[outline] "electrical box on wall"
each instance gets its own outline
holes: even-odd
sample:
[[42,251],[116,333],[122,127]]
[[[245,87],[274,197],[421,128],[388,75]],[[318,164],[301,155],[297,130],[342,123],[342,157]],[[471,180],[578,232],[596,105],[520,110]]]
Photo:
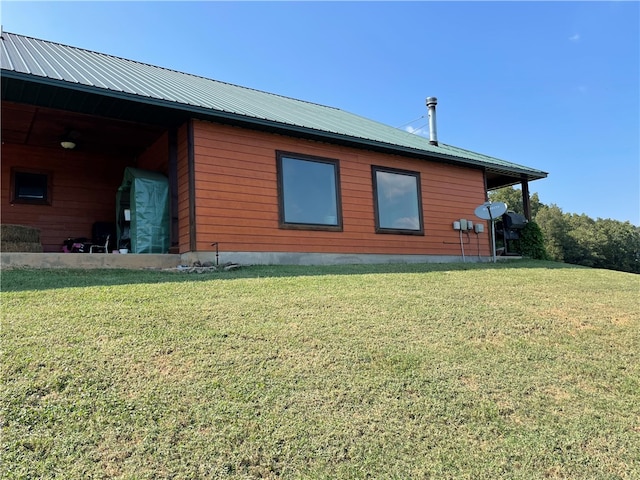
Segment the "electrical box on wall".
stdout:
[[464,231],[471,230],[474,228],[474,223],[470,220],[462,219],[460,219],[453,222],[453,229],[456,230],[460,230]]
[[484,224],[475,224],[470,220],[460,219],[453,222],[453,229],[456,230],[468,231],[472,230],[476,233],[480,233],[484,232]]

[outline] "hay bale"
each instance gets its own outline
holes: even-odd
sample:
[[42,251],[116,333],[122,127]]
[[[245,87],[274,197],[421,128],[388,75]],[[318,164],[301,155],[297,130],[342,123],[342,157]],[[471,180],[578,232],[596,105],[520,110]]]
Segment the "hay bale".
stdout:
[[12,242],[0,241],[0,251],[5,252],[18,252],[37,253],[41,253],[43,250],[42,245],[38,242]]
[[21,225],[4,224],[0,226],[0,251],[5,252],[18,252],[41,253],[43,250],[40,240],[40,230],[33,227]]
[[22,225],[3,224],[0,228],[0,241],[4,244],[5,242],[14,243],[33,243],[40,244],[40,230],[36,228]]

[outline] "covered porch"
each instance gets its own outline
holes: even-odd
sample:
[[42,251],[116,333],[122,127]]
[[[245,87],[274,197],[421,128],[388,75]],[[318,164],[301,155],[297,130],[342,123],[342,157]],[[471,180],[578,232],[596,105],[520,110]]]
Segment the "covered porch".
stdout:
[[[52,108],[63,102],[60,93],[34,91],[33,87],[22,89],[7,83],[3,77],[2,126],[2,191],[1,206],[2,224],[25,225],[39,229],[42,253],[62,253],[64,240],[78,238],[93,243],[96,224],[116,226],[116,195],[126,167],[133,167],[160,173],[169,179],[171,218],[169,252],[177,253],[178,234],[176,169],[175,164],[175,126],[181,120],[149,116],[147,112],[126,110],[117,100],[94,103],[91,96],[80,93],[66,96],[66,109]],[[109,250],[118,249],[118,240],[114,234]],[[32,96],[35,104],[24,103],[25,96]],[[75,260],[71,263],[95,263],[97,257],[90,261]],[[102,116],[103,110],[110,111],[110,116]]]

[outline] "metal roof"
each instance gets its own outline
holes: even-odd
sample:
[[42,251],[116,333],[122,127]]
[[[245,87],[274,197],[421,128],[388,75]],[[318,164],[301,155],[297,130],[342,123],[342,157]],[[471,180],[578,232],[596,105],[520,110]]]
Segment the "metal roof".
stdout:
[[436,146],[430,144],[428,139],[339,109],[256,90],[92,51],[6,32],[1,32],[0,62],[2,76],[25,79],[69,89],[81,90],[138,102],[169,106],[215,119],[232,119],[300,133],[304,132],[332,140],[346,141],[366,147],[382,147],[393,152],[434,158],[459,164],[483,167],[495,172],[523,176],[529,180],[545,178],[545,172],[441,143]]

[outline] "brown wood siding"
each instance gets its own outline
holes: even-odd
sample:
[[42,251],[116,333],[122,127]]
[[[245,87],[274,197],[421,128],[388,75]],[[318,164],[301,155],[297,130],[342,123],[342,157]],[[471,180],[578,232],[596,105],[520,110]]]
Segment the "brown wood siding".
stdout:
[[188,252],[190,248],[189,209],[189,200],[190,196],[189,189],[187,127],[184,125],[178,129],[177,136],[177,149],[178,205],[178,240],[180,253]]
[[[481,221],[473,216],[474,208],[485,201],[483,171],[407,158],[204,122],[194,121],[197,251],[211,251],[211,242],[219,242],[221,251],[407,254],[460,255],[459,233],[452,228],[452,221],[462,218]],[[335,159],[339,159],[343,225],[343,232],[279,229],[276,163],[276,150],[280,150]],[[425,236],[375,234],[371,165],[395,168],[420,172]],[[186,154],[180,154],[179,169],[181,206],[185,208],[189,200],[184,197]],[[466,255],[478,255],[476,234],[463,235]],[[488,233],[480,234],[480,254],[489,255]],[[182,239],[185,229],[181,222],[181,252],[189,242]]]
[[142,169],[159,172],[167,176],[168,176],[168,160],[169,148],[168,133],[165,133],[141,154],[137,161],[137,167]]
[[[44,252],[60,252],[64,240],[69,237],[91,237],[93,223],[97,221],[115,222],[115,204],[116,192],[122,180],[123,169],[131,163],[121,158],[84,153],[80,150],[74,151],[66,151],[60,148],[29,147],[16,144],[7,143],[2,146],[2,179],[1,216],[3,224],[16,224],[32,226],[41,229],[41,240]],[[32,169],[52,173],[51,205],[12,204],[10,196],[11,167]]]

